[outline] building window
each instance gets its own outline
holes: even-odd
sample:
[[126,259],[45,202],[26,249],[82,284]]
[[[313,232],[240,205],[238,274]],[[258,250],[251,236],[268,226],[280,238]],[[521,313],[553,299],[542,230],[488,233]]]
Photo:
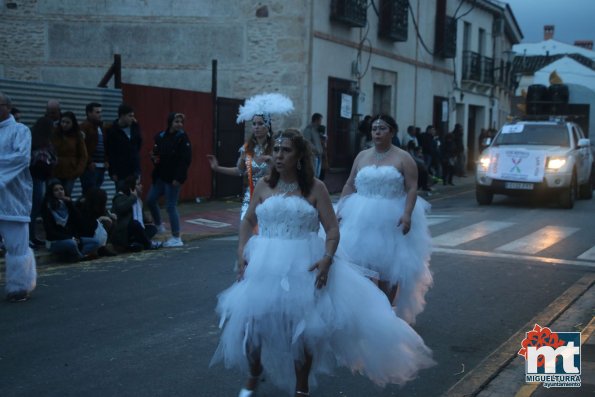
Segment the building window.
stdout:
[[437,56],[444,58],[454,58],[456,55],[457,21],[455,18],[446,15],[446,0],[437,0],[436,5],[436,18],[435,45],[434,51]]
[[392,114],[392,87],[388,85],[374,84],[373,89],[373,114],[377,114],[381,113],[388,114]]
[[379,21],[379,37],[394,41],[406,41],[408,36],[408,0],[380,0]]
[[331,12],[330,16],[332,20],[338,21],[346,24],[352,27],[363,27],[366,25],[367,11],[367,0],[331,0]]

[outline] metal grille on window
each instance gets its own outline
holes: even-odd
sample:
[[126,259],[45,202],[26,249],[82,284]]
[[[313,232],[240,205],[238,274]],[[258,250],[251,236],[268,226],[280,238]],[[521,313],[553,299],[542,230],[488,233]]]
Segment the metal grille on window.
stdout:
[[408,36],[408,0],[381,0],[379,14],[379,37],[395,41],[406,41]]
[[337,21],[344,23],[352,27],[363,27],[366,25],[367,11],[367,0],[331,0],[331,19]]

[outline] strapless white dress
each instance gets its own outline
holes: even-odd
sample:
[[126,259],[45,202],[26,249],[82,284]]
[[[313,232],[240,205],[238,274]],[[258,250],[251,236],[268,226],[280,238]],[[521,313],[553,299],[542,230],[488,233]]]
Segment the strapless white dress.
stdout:
[[252,237],[245,246],[245,257],[248,263],[243,280],[237,282],[218,296],[217,311],[221,318],[222,336],[211,363],[223,362],[226,367],[238,367],[248,372],[246,345],[259,346],[266,378],[291,395],[294,385],[294,361],[304,359],[304,348],[314,356],[310,379],[312,387],[316,385],[315,374],[330,373],[340,364],[366,376],[379,385],[390,383],[402,384],[414,378],[419,370],[434,365],[430,352],[419,335],[406,323],[395,315],[385,297],[374,284],[345,262],[336,258],[330,270],[327,285],[321,289],[315,289],[316,272],[307,270],[324,255],[324,240],[318,237],[319,219],[317,210],[304,199],[296,196],[272,196],[256,208],[259,225],[259,234]]
[[403,235],[401,226],[396,227],[404,211],[406,199],[403,175],[393,166],[366,166],[359,170],[355,179],[356,192],[342,199],[337,206],[337,213],[340,220],[340,240],[338,253],[347,260],[367,269],[377,272],[379,279],[400,284],[396,303],[396,311],[399,316],[410,324],[414,323],[417,315],[423,310],[425,303],[425,295],[432,284],[432,277],[429,267],[432,245],[431,237],[427,223],[426,214],[430,207],[429,203],[418,196],[411,218],[411,228],[407,234]]

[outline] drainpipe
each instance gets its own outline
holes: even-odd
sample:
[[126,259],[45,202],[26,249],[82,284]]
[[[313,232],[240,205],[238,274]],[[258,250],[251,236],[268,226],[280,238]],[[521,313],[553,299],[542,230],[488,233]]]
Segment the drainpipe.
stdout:
[[[416,119],[417,105],[418,78],[418,69],[419,47],[419,38],[416,34],[415,64],[414,69],[414,90],[413,113],[413,121],[412,125],[417,125]],[[418,0],[417,3],[417,8],[418,24],[421,26],[420,16],[421,18],[420,9],[420,1]]]
[[[307,52],[308,56],[307,67],[307,84],[306,93],[307,97],[305,102],[307,111],[306,116],[306,124],[310,123],[308,118],[313,112],[313,106],[312,102],[313,92],[313,45],[314,37],[313,39],[314,23],[314,12],[315,2],[309,2],[310,4],[309,33],[309,38],[308,43],[309,47]],[[328,117],[328,108],[327,113],[324,117]],[[328,90],[328,82],[327,84],[327,92]]]

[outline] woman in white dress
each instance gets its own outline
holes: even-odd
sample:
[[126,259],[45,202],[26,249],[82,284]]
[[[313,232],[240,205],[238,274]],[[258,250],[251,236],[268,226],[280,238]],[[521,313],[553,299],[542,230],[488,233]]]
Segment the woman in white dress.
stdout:
[[215,172],[233,176],[241,176],[246,175],[247,185],[243,199],[240,219],[243,219],[247,210],[256,185],[260,179],[269,173],[272,150],[272,133],[271,115],[276,114],[287,114],[293,110],[293,105],[290,99],[278,93],[271,94],[259,94],[248,99],[243,106],[240,106],[237,122],[252,121],[252,131],[247,141],[239,150],[240,155],[235,167],[226,167],[220,166],[216,157],[212,155],[207,155],[211,169]]
[[339,254],[359,266],[377,274],[379,288],[385,293],[391,303],[396,303],[396,314],[412,325],[417,315],[424,309],[425,295],[432,283],[432,277],[428,267],[431,253],[431,239],[425,215],[430,205],[417,196],[417,168],[415,162],[407,152],[391,144],[392,137],[399,128],[392,117],[380,114],[372,119],[372,135],[374,146],[359,153],[355,160],[349,177],[343,189],[337,209],[337,215],[340,220],[341,243],[339,247]]
[[[339,239],[339,228],[325,184],[314,177],[309,146],[298,130],[286,130],[274,141],[272,173],[257,184],[251,203],[241,225],[238,250],[239,264],[238,281],[219,295],[217,308],[223,329],[219,345],[211,363],[223,362],[226,367],[238,367],[250,373],[247,383],[240,391],[239,397],[252,396],[264,372],[272,383],[297,397],[309,396],[309,387],[318,373],[330,373],[339,364],[368,377],[380,386],[389,383],[402,384],[414,378],[419,370],[433,365],[430,351],[412,328],[394,314],[384,296],[371,282],[348,264],[334,257]],[[317,234],[321,223],[327,235],[325,241]],[[260,234],[252,236],[253,227],[258,223]],[[289,381],[294,375],[296,379],[295,385]]]

